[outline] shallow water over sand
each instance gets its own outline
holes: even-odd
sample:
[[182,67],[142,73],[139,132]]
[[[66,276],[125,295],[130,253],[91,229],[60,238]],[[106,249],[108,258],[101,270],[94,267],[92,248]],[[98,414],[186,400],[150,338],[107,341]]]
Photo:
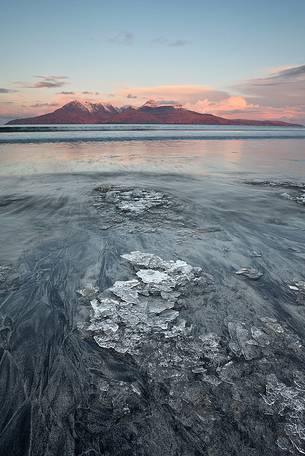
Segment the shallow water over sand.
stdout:
[[[2,368],[0,387],[3,409],[1,421],[0,447],[4,454],[23,455],[199,455],[257,455],[299,454],[304,450],[303,427],[305,407],[300,398],[304,383],[305,300],[301,292],[288,287],[305,280],[305,206],[282,196],[287,192],[293,196],[298,194],[298,188],[272,185],[286,181],[303,182],[305,174],[305,141],[301,139],[254,140],[89,142],[24,144],[0,144],[0,263],[12,269],[0,275]],[[167,261],[182,260],[211,276],[209,286],[183,287],[173,307],[185,324],[185,332],[169,340],[161,331],[141,338],[138,350],[123,352],[99,346],[87,327],[91,309],[89,300],[78,297],[77,290],[92,286],[107,295],[114,282],[135,280],[135,270],[120,256],[133,251],[152,253]],[[121,205],[120,188],[160,192],[165,202],[136,214],[125,209],[128,194]],[[242,268],[253,268],[263,275],[255,281],[237,273]],[[102,185],[104,199],[93,189]],[[126,300],[124,309],[133,309]],[[122,323],[111,321],[112,328]]]
[[272,177],[298,179],[305,175],[304,139],[272,139],[246,140],[242,139],[220,140],[174,140],[166,141],[158,140],[154,141],[94,142],[30,143],[20,144],[16,143],[0,144],[0,172],[1,176],[14,175],[28,175],[44,173],[113,172],[139,171],[159,173],[174,173],[186,175],[218,175],[236,178],[244,176]]

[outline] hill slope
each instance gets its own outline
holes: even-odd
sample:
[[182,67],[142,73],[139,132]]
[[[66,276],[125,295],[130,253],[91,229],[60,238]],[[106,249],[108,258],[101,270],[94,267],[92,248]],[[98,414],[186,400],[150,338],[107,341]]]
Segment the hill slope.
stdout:
[[40,124],[147,124],[176,124],[211,125],[241,125],[264,126],[300,126],[298,125],[280,121],[233,119],[228,119],[210,114],[205,114],[185,109],[181,106],[161,105],[157,105],[154,101],[149,101],[139,108],[129,107],[121,108],[117,108],[109,104],[81,102],[76,100],[68,103],[53,112],[34,117],[11,120],[6,124],[11,125]]

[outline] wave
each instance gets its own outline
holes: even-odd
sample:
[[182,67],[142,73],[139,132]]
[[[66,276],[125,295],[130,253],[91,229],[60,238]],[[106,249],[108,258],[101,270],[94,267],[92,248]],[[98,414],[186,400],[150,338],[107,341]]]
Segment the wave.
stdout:
[[259,139],[305,139],[305,128],[271,127],[220,126],[184,125],[53,125],[49,126],[0,126],[0,143],[33,143],[54,142],[129,141],[144,140],[148,141],[157,140],[202,140]]

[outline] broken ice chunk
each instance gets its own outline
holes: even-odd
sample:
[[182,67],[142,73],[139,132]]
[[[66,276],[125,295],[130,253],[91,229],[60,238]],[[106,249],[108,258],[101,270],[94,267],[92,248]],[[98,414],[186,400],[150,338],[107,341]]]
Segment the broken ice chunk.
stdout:
[[144,202],[138,201],[133,201],[129,202],[125,201],[126,202],[121,202],[117,204],[117,206],[121,211],[125,212],[129,212],[137,214],[144,212],[147,207],[147,206]]
[[270,343],[269,339],[266,333],[260,329],[255,327],[256,326],[252,326],[251,329],[251,333],[252,337],[256,342],[259,346],[264,347],[268,346]]
[[278,323],[276,319],[268,317],[261,317],[260,320],[264,323],[265,323],[267,329],[269,329],[276,333],[281,334],[285,333],[284,332],[284,330],[282,326]]
[[166,269],[168,266],[168,262],[165,261],[156,255],[148,253],[146,253],[138,251],[134,251],[127,254],[125,254],[121,255],[121,256],[132,264],[136,266],[149,268],[154,269]]
[[299,291],[299,288],[295,285],[289,285],[289,288],[294,291]]
[[252,338],[249,331],[243,323],[237,322],[228,322],[227,326],[230,338],[229,347],[234,354],[239,357],[242,356],[247,360],[251,360],[260,357],[261,351]]
[[173,291],[164,291],[162,290],[160,294],[162,298],[162,299],[171,301],[172,302],[176,302],[179,297],[181,294],[181,293]]
[[293,197],[287,192],[285,192],[281,194],[282,197],[289,200],[293,200]]
[[94,316],[95,319],[99,319],[103,317],[112,316],[116,311],[116,305],[119,305],[118,301],[108,298],[104,298],[100,300],[96,299],[90,301],[93,310]]
[[162,312],[154,318],[154,322],[157,326],[162,324],[165,323],[173,321],[179,316],[179,311],[173,310],[165,310]]
[[191,369],[193,373],[197,374],[201,374],[202,372],[202,374],[207,372],[207,369],[202,366],[197,366],[199,367],[195,367]]
[[105,320],[104,320],[97,322],[97,321],[90,324],[88,328],[89,331],[95,331],[102,332],[106,334],[110,334],[116,333],[119,328],[118,324],[113,321],[109,319]]
[[[175,273],[179,273],[188,275],[193,272],[194,268],[190,265],[184,261],[180,260],[178,260],[174,262],[170,262],[170,264],[169,271]],[[196,268],[197,272],[201,272],[201,268]]]
[[199,338],[203,343],[203,348],[204,356],[209,359],[214,360],[216,360],[219,356],[219,351],[220,337],[213,333],[207,333],[209,334],[199,336]]
[[288,286],[290,290],[297,292],[297,298],[296,300],[297,304],[302,305],[304,305],[305,303],[305,282],[303,281],[295,281],[293,284],[289,285]]
[[258,251],[254,250],[253,249],[250,253],[250,256],[253,257],[262,257],[262,253]]
[[296,291],[305,291],[305,282],[303,281],[296,281],[294,282],[290,285],[289,286],[290,289]]
[[138,303],[138,292],[135,288],[139,285],[139,281],[135,279],[127,281],[116,281],[113,286],[109,289],[112,293],[119,297],[126,302],[134,304]]
[[154,313],[158,314],[164,311],[165,310],[170,309],[174,307],[174,302],[161,300],[154,300],[148,304],[148,310],[150,313]]
[[[153,254],[136,251],[121,256],[130,262],[135,268],[131,280],[121,281],[116,281],[112,287],[102,292],[97,291],[91,299],[91,323],[87,329],[94,333],[94,337],[99,346],[106,348],[111,348],[119,352],[137,353],[140,345],[149,342],[155,344],[161,335],[167,339],[179,339],[190,332],[191,326],[186,329],[186,321],[179,318],[179,310],[174,308],[178,299],[185,291],[184,287],[189,284],[196,285],[196,289],[205,288],[211,279],[211,277],[201,273],[201,268],[194,267],[182,260],[166,261]],[[114,294],[118,299],[113,298],[110,293]]]
[[244,267],[239,270],[235,272],[235,274],[240,275],[242,275],[250,279],[255,280],[259,279],[263,274],[263,273],[254,268],[250,267],[248,268]]
[[305,204],[305,193],[303,193],[298,196],[296,198],[297,203],[301,204]]
[[77,290],[77,293],[81,296],[89,299],[94,297],[99,290],[98,288],[89,286],[81,289]]
[[159,270],[147,269],[141,269],[135,274],[145,283],[154,283],[158,284],[165,281],[169,281],[170,279],[169,275],[163,272],[157,271]]
[[213,386],[219,386],[221,384],[221,380],[217,377],[213,375],[208,375],[204,373],[203,373],[201,378],[204,382],[209,384]]

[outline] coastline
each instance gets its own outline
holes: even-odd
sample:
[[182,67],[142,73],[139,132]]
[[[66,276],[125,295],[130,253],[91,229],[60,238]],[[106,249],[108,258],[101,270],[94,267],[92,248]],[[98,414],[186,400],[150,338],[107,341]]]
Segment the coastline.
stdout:
[[[293,383],[303,364],[304,316],[297,292],[289,287],[301,280],[304,260],[304,207],[281,197],[282,189],[257,182],[227,182],[218,177],[169,176],[139,172],[53,175],[6,178],[1,189],[0,215],[6,229],[1,234],[1,264],[12,269],[3,270],[1,286],[3,325],[6,329],[5,341],[10,354],[3,371],[3,379],[18,361],[19,370],[13,381],[8,381],[7,396],[15,398],[13,408],[17,421],[11,421],[0,441],[1,449],[10,448],[12,435],[25,435],[23,442],[17,441],[22,452],[35,443],[38,452],[44,453],[49,446],[54,451],[83,451],[101,446],[114,455],[122,455],[122,444],[129,451],[136,453],[140,440],[148,454],[157,454],[153,444],[155,432],[159,437],[159,454],[194,454],[212,445],[218,455],[243,445],[242,455],[249,451],[253,426],[260,429],[255,435],[257,450],[276,455],[283,444],[281,422],[277,407],[282,398],[276,395],[276,406],[271,406],[267,391],[275,393],[279,381],[287,388],[294,384],[294,397],[300,397],[300,379]],[[151,288],[142,289],[139,295],[130,294],[129,284],[141,276]],[[128,264],[127,260],[134,251],[150,254],[150,263]],[[144,316],[133,312],[138,304],[141,310],[146,300],[159,309]],[[263,274],[255,280],[236,273],[246,266]],[[250,439],[247,445],[238,429],[241,418]],[[47,419],[54,438],[48,438],[40,424]],[[287,411],[285,424],[302,425]],[[21,423],[25,400],[31,415]],[[132,322],[135,317],[143,320],[140,333]],[[286,440],[300,444],[292,434],[285,433]],[[125,332],[117,337],[123,315]],[[292,399],[285,404],[288,411],[296,406]],[[165,275],[169,281],[180,279],[179,285],[163,282]],[[124,313],[113,314],[114,302]],[[35,366],[27,357],[31,346],[31,359],[36,358]],[[92,319],[94,302],[97,310],[96,320]],[[115,293],[111,290],[119,280],[121,284]],[[37,396],[42,381],[45,387]],[[33,381],[27,382],[29,370]],[[131,426],[134,438],[129,440]],[[128,347],[132,339],[137,345]]]

